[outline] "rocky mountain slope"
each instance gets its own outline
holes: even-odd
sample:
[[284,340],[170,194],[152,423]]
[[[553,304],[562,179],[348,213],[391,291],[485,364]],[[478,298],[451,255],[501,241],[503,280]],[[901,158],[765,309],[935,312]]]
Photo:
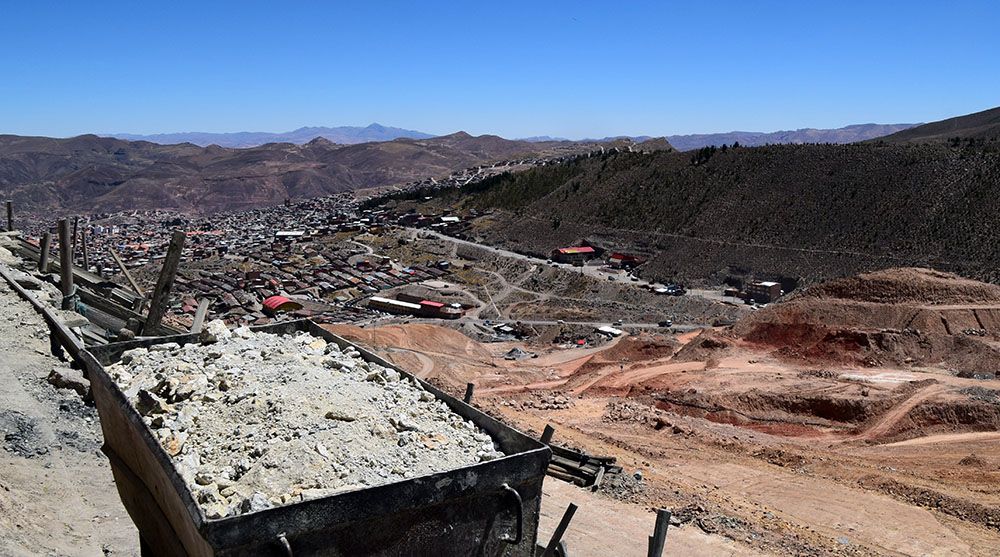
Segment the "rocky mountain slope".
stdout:
[[931,123],[908,129],[883,138],[886,142],[919,142],[952,140],[956,138],[967,139],[993,140],[1000,139],[1000,107]]
[[416,179],[445,176],[456,170],[512,158],[584,150],[594,147],[572,143],[534,143],[511,141],[494,136],[474,136],[462,132],[431,139],[407,139],[343,146],[319,138],[302,145],[274,143],[242,150],[216,146],[202,147],[191,144],[163,145],[86,135],[67,139],[0,135],[0,195],[15,201],[21,214],[79,213],[134,209],[175,209],[192,212],[242,208],[279,203],[288,198],[306,197],[407,182]]
[[730,149],[703,149],[692,153],[612,154],[495,178],[434,202],[441,204],[504,211],[482,222],[475,235],[537,253],[584,241],[609,249],[644,252],[652,256],[644,272],[653,279],[722,279],[733,274],[820,279],[894,266],[915,265],[935,267],[990,281],[999,281],[1000,253],[994,248],[1000,238],[1000,199],[996,193],[1000,177],[1000,141],[964,140],[958,142],[908,143],[873,142],[843,145],[787,145]]

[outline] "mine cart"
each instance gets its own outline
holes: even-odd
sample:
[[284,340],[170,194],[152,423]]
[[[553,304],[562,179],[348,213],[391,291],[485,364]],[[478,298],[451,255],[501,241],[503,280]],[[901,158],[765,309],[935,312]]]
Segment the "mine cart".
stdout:
[[[545,446],[419,379],[421,385],[455,412],[488,433],[506,457],[443,472],[220,519],[207,519],[171,459],[104,367],[117,361],[125,350],[170,342],[184,344],[199,341],[194,334],[108,344],[83,353],[105,440],[104,451],[110,462],[121,499],[140,533],[143,555],[172,556],[297,556],[308,555],[357,556],[369,555],[390,556],[416,555],[449,556],[534,556],[544,473],[551,453]],[[413,375],[305,319],[252,329],[263,333],[288,334],[304,331],[345,348],[353,345],[365,360],[398,370],[405,378]]]

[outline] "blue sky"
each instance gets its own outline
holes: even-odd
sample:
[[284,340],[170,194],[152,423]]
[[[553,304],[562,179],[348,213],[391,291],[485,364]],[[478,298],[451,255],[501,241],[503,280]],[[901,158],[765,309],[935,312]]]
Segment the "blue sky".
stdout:
[[285,131],[306,125],[363,125],[374,121],[439,134],[461,130],[515,137],[548,134],[575,138],[625,134],[655,135],[743,130],[766,131],[804,127],[837,127],[851,123],[931,121],[1000,105],[1000,1],[901,1],[529,2],[188,2],[34,2],[0,0],[0,133],[65,136],[91,132]]

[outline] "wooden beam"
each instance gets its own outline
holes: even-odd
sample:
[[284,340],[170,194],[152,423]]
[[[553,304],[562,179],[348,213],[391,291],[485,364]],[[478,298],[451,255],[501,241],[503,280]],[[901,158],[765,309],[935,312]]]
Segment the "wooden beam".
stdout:
[[540,439],[541,443],[548,445],[551,441],[554,434],[554,428],[550,425],[547,424],[544,429],[542,435]]
[[52,239],[52,235],[50,232],[46,232],[43,236],[41,241],[39,258],[38,271],[41,273],[48,273],[50,251]]
[[6,200],[7,231],[14,231],[13,222],[13,206],[11,200]]
[[190,332],[196,334],[201,332],[209,305],[209,301],[206,297],[199,301],[199,305],[196,311],[192,326]]
[[466,404],[471,404],[474,392],[474,384],[470,382],[471,383],[467,383],[467,384],[463,400]]
[[560,543],[577,509],[577,505],[570,503],[563,515],[541,557],[552,557],[557,547]]
[[669,510],[661,508],[657,512],[653,535],[649,537],[648,553],[648,557],[662,557],[664,549],[666,536],[671,514]]
[[84,270],[89,271],[90,267],[86,229],[86,225],[80,230],[80,234],[82,246],[83,264]]
[[164,263],[151,299],[150,308],[142,330],[144,336],[155,335],[166,312],[169,300],[170,291],[173,285],[180,259],[186,235],[183,231],[175,231],[171,238]]
[[596,477],[594,482],[591,487],[591,492],[597,492],[599,489],[603,480],[605,473],[605,469],[602,465],[599,469]]
[[123,274],[133,290],[140,296],[144,298],[146,295],[139,285],[134,279],[114,249],[112,247],[109,251],[112,257],[121,270]]
[[70,224],[68,219],[61,219],[58,223],[60,266],[60,280],[61,290],[63,297],[61,308],[65,310],[71,308],[70,297],[73,292],[73,276],[72,243],[70,237]]
[[75,262],[77,243],[77,239],[79,220],[78,216],[74,218],[72,228],[72,236],[71,240],[72,245],[71,254],[71,260],[74,264]]

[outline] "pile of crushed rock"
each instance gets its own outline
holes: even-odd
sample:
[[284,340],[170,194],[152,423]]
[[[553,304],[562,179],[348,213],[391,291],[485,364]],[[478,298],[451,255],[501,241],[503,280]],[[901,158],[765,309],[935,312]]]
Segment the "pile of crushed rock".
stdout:
[[108,370],[143,417],[184,478],[208,518],[222,518],[463,467],[503,456],[489,435],[461,417],[411,379],[402,378],[396,370],[364,361],[354,348],[343,349],[320,338],[305,334],[281,336],[240,328],[230,332],[220,320],[207,325],[201,344],[164,344],[130,350]]

